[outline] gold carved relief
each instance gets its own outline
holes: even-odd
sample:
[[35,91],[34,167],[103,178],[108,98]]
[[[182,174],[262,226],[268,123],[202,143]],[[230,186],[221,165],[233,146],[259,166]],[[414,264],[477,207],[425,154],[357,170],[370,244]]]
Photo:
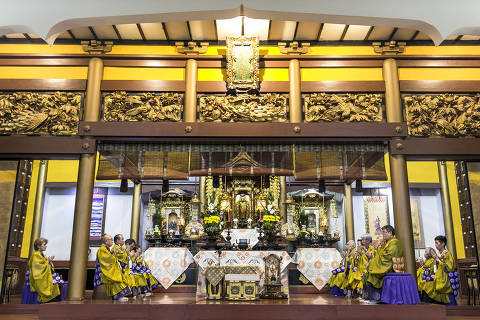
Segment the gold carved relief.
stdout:
[[200,121],[239,122],[282,122],[286,121],[286,111],[287,101],[286,96],[273,93],[259,95],[241,94],[234,96],[204,96],[200,98]]
[[83,94],[62,92],[50,93],[16,92],[14,93],[0,94],[0,134],[41,134],[64,135],[77,135],[80,109],[82,101]]
[[382,121],[382,110],[383,96],[380,94],[352,94],[340,95],[321,93],[316,93],[305,97],[305,116],[307,122],[318,122],[322,121],[331,122],[369,122]]
[[415,136],[453,136],[480,135],[480,94],[474,95],[440,94],[438,95],[417,95],[404,97],[404,101],[406,109],[409,134]]
[[182,95],[177,93],[162,93],[158,94],[150,93],[134,94],[129,94],[124,91],[118,91],[104,95],[104,121],[172,121],[174,122],[181,121],[182,101]]

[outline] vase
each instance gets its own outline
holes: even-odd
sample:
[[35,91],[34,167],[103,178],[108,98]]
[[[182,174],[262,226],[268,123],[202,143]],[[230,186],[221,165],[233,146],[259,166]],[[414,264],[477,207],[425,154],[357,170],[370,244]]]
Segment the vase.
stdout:
[[207,240],[207,244],[206,249],[211,249],[215,250],[216,248],[217,237],[215,236],[208,236]]

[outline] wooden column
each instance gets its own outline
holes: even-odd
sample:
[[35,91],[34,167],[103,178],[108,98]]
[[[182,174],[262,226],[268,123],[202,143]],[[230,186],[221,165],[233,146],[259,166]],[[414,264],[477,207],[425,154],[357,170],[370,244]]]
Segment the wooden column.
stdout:
[[188,59],[186,63],[185,76],[185,85],[184,122],[196,122],[197,104],[197,61],[194,59]]
[[285,176],[281,176],[279,177],[280,185],[280,200],[279,198],[280,206],[280,214],[281,218],[284,223],[288,221],[286,216],[287,215],[286,204],[287,197],[286,196],[287,192],[286,187],[286,178]]
[[[405,262],[405,271],[416,276],[416,272],[413,233],[408,185],[408,177],[405,157],[402,155],[395,155],[389,154],[394,216],[396,235],[403,246]],[[389,58],[384,61],[383,68],[383,76],[385,83],[385,94],[387,122],[403,122],[403,111],[400,96],[398,72],[396,60]],[[402,139],[398,139],[390,143],[400,143]]]
[[132,202],[132,212],[131,221],[130,238],[135,240],[138,244],[139,239],[139,235],[140,221],[141,216],[140,212],[141,206],[141,202],[142,184],[140,183],[135,183],[134,186],[134,192]]
[[437,162],[439,176],[439,180],[441,187],[441,195],[443,214],[445,235],[447,239],[447,247],[449,251],[452,255],[455,261],[457,257],[456,252],[456,248],[453,225],[451,205],[449,192],[449,188],[447,170],[445,161]]
[[345,195],[344,200],[344,207],[345,223],[346,241],[353,240],[355,240],[354,231],[354,224],[353,205],[353,201],[351,185],[346,183],[344,185],[344,191]]
[[302,122],[302,116],[301,93],[301,83],[300,64],[298,59],[292,59],[289,63],[289,112],[290,116],[289,120],[293,123],[298,123]]
[[[80,160],[78,174],[74,216],[70,260],[69,282],[67,299],[73,301],[83,300],[84,296],[88,256],[90,223],[96,163],[96,153],[91,154],[82,154]],[[84,112],[83,120],[95,122],[99,121],[101,95],[100,86],[103,75],[103,61],[99,58],[95,57],[90,59],[88,69],[86,98]]]
[[34,241],[40,237],[43,217],[43,213],[45,194],[45,185],[47,180],[48,168],[48,160],[40,160],[40,163],[38,173],[37,187],[36,191],[35,200],[34,213],[33,217],[32,228],[30,244],[29,257],[34,251]]

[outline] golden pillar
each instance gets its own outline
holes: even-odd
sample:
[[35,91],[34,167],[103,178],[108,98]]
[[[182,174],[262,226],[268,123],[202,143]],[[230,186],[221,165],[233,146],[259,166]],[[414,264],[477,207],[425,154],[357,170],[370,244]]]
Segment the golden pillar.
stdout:
[[134,190],[132,202],[132,212],[131,223],[130,238],[135,240],[138,244],[139,239],[140,217],[141,202],[142,184],[140,183],[135,183],[134,186]]
[[451,205],[449,192],[449,188],[447,172],[446,164],[445,160],[437,162],[439,177],[441,188],[441,195],[443,214],[444,223],[445,235],[447,239],[447,247],[449,251],[452,255],[455,260],[456,258],[456,249],[453,226]]
[[204,176],[200,177],[199,178],[199,192],[200,208],[200,212],[203,212],[206,204],[206,194],[205,196],[206,188],[206,177]]
[[346,183],[344,185],[344,191],[345,195],[344,202],[345,226],[346,236],[346,241],[353,240],[355,240],[354,231],[354,224],[353,205],[353,201],[351,185]]
[[[83,300],[84,296],[88,256],[90,223],[96,163],[96,153],[92,154],[82,154],[80,158],[78,174],[74,216],[70,260],[69,282],[67,299],[73,301]],[[83,120],[86,121],[99,121],[100,109],[100,86],[103,75],[103,61],[99,58],[95,57],[90,59],[88,68],[86,97]]]
[[298,123],[302,122],[302,116],[301,93],[301,83],[300,64],[298,59],[292,59],[289,63],[289,106],[290,122],[294,123]]
[[196,122],[197,102],[197,61],[194,59],[187,59],[186,65],[185,76],[185,92],[184,115],[184,122]]
[[279,177],[280,185],[280,197],[279,201],[280,213],[281,218],[284,223],[288,221],[286,217],[287,213],[286,206],[286,201],[287,197],[286,196],[287,192],[286,187],[286,176],[281,176]]
[[47,181],[48,167],[48,160],[40,160],[40,164],[38,172],[38,177],[36,193],[35,199],[34,214],[33,218],[30,245],[30,255],[33,253],[34,249],[33,245],[34,241],[40,237],[43,217],[43,213],[45,193],[45,185]]
[[[404,249],[405,265],[405,271],[416,276],[416,271],[412,222],[409,195],[407,170],[405,157],[402,155],[395,155],[389,154],[391,179],[391,183],[393,202],[394,218],[396,234]],[[386,112],[387,122],[403,122],[403,113],[400,96],[399,83],[397,64],[394,59],[390,58],[384,61],[383,68],[383,76],[386,88],[385,92]],[[398,138],[391,141],[391,143],[396,143],[396,139],[402,141]]]

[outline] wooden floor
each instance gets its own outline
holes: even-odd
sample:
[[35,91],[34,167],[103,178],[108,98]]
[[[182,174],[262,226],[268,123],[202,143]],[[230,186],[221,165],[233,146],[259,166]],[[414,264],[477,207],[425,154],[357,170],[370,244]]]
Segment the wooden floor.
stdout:
[[81,302],[64,302],[39,305],[20,305],[17,297],[13,297],[10,304],[0,305],[0,320],[67,319],[202,319],[216,320],[243,319],[296,319],[300,320],[317,319],[406,319],[439,320],[443,319],[460,320],[480,319],[480,306],[475,307],[467,306],[449,307],[425,304],[410,306],[387,305],[383,304],[375,305],[355,299],[338,298],[327,294],[295,294],[284,300],[270,300],[264,299],[252,302],[210,301],[203,299],[196,299],[193,294],[178,293],[162,294],[156,294],[151,297],[123,302],[107,300],[85,300]]

